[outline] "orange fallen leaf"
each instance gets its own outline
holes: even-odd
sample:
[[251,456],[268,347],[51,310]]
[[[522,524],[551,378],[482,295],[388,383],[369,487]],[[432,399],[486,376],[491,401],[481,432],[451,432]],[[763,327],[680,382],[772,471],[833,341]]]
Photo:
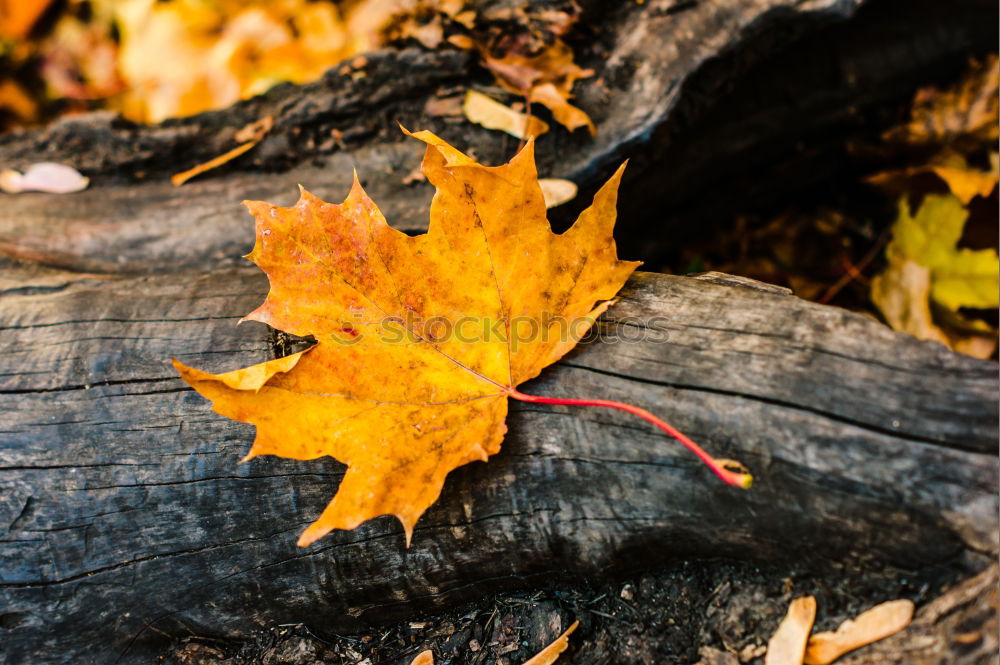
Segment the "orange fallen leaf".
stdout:
[[247,152],[258,144],[273,126],[273,117],[269,115],[238,130],[234,136],[234,140],[246,142],[221,155],[189,169],[171,176],[171,182],[178,187],[196,176],[223,165]]
[[37,116],[38,108],[36,103],[26,91],[15,81],[8,79],[0,80],[0,109],[9,112],[22,121],[32,120]]
[[556,120],[572,131],[580,127],[586,127],[592,136],[596,134],[596,128],[587,113],[567,102],[572,96],[572,87],[576,80],[592,76],[593,70],[579,68],[573,60],[573,51],[561,40],[557,39],[537,55],[510,53],[500,58],[485,55],[485,66],[493,72],[500,84],[512,92],[525,96],[529,101],[540,103],[549,108]]
[[410,665],[434,665],[433,652],[429,650],[425,650],[416,656],[413,661],[411,661]]
[[[522,665],[551,665],[556,662],[559,657],[568,647],[568,639],[570,634],[574,632],[579,625],[579,621],[575,621],[570,627],[555,640],[541,651]],[[425,650],[416,656],[410,665],[434,665],[433,653],[429,650]]]
[[792,601],[784,618],[776,631],[769,641],[765,658],[765,665],[802,665],[807,642],[815,619],[816,609],[816,602],[813,596],[803,596]]
[[451,35],[446,40],[447,42],[456,47],[463,50],[473,50],[475,47],[475,42],[469,37],[465,35]]
[[946,151],[927,164],[904,169],[888,171],[869,176],[866,181],[882,188],[897,197],[910,193],[914,188],[911,180],[915,177],[931,173],[938,177],[963,204],[967,205],[977,196],[985,198],[989,196],[998,183],[998,158],[995,152],[990,155],[990,170],[984,170],[969,166],[964,157],[957,153]]
[[547,107],[552,112],[554,119],[572,132],[584,126],[592,136],[596,134],[596,128],[589,116],[582,110],[568,102],[568,95],[562,92],[552,83],[542,83],[531,88],[527,95],[530,101],[540,103]]
[[579,625],[579,621],[575,621],[572,625],[554,641],[533,657],[524,663],[524,665],[551,665],[556,662],[560,654],[564,652],[568,647],[568,639],[570,634],[574,632]]
[[50,5],[53,0],[0,0],[0,38],[7,39],[21,39],[27,36],[36,22]]
[[809,640],[804,659],[805,665],[828,665],[844,654],[892,635],[909,625],[914,612],[914,604],[909,600],[903,599],[883,603],[864,612],[853,619],[846,620],[833,632],[823,632],[814,634]]
[[567,232],[555,235],[548,224],[531,142],[505,166],[484,167],[428,131],[409,134],[427,144],[422,171],[436,188],[428,233],[411,237],[391,228],[357,181],[342,205],[327,204],[302,189],[298,203],[288,209],[257,201],[246,204],[257,220],[257,241],[248,258],[268,274],[271,289],[264,303],[245,318],[318,341],[309,350],[243,370],[215,375],[173,361],[180,374],[224,416],[257,425],[257,436],[246,459],[266,454],[295,459],[313,459],[328,455],[347,463],[347,471],[332,502],[298,540],[304,547],[334,529],[350,529],[381,514],[397,516],[410,543],[415,523],[440,494],[446,475],[456,467],[497,454],[504,436],[508,397],[529,402],[604,406],[622,409],[646,419],[681,441],[727,483],[748,488],[750,476],[726,470],[685,436],[642,408],[604,400],[577,400],[526,395],[516,388],[572,349],[639,264],[618,260],[612,233],[621,167]]

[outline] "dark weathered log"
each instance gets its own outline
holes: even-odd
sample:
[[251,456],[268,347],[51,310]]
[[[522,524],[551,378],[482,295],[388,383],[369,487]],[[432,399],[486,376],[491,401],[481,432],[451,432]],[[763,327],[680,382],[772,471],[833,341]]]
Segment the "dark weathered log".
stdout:
[[166,634],[240,635],[261,624],[309,621],[339,631],[562,574],[594,574],[691,556],[820,559],[858,554],[912,566],[948,560],[964,551],[997,552],[997,368],[894,332],[864,317],[719,275],[698,279],[638,274],[600,325],[648,338],[618,345],[602,341],[584,345],[526,389],[545,394],[606,397],[653,408],[717,454],[742,460],[758,480],[749,493],[723,486],[684,450],[624,413],[514,404],[503,451],[487,464],[471,464],[450,475],[441,499],[418,524],[412,548],[405,549],[398,524],[387,517],[329,537],[309,549],[296,549],[295,538],[333,494],[343,468],[333,461],[301,462],[264,458],[239,466],[253,429],[218,416],[169,369],[169,356],[216,371],[271,357],[270,333],[260,324],[233,325],[262,299],[267,281],[254,267],[163,276],[110,277],[7,268],[0,310],[5,346],[0,373],[0,522],[7,528],[0,546],[0,629],[8,663],[150,662],[149,645]]
[[[540,139],[537,150],[542,176],[571,178],[581,186],[580,203],[625,159],[632,160],[623,188],[619,244],[631,258],[649,260],[693,225],[740,205],[776,199],[807,186],[828,187],[832,176],[848,167],[842,148],[844,132],[873,124],[876,132],[887,123],[885,105],[906,102],[918,86],[964,67],[969,54],[995,48],[996,3],[984,0],[942,3],[931,0],[874,0],[849,21],[836,23],[856,11],[859,1],[744,0],[739,2],[686,2],[653,0],[643,3],[589,3],[576,36],[580,62],[597,74],[576,84],[577,102],[598,122],[597,138],[555,130]],[[401,185],[420,160],[421,145],[403,138],[396,124],[431,129],[490,164],[507,160],[517,145],[516,139],[471,125],[460,118],[433,117],[424,110],[426,101],[492,83],[473,58],[458,52],[409,50],[369,55],[361,78],[353,67],[346,76],[336,67],[318,84],[285,86],[226,110],[170,121],[155,127],[137,127],[110,114],[68,119],[44,130],[0,137],[0,165],[17,167],[43,159],[75,164],[94,180],[94,188],[68,199],[35,194],[4,200],[0,253],[83,271],[162,272],[219,266],[219,259],[235,262],[250,244],[252,229],[238,203],[244,197],[292,202],[298,182],[329,200],[341,200],[349,186],[353,166],[397,229],[426,229],[426,204],[432,194],[426,184]],[[235,163],[174,190],[166,177],[228,150],[239,127],[270,114],[276,125],[262,144]],[[570,203],[556,216],[570,219],[578,203]]]
[[[74,163],[94,179],[93,188],[69,197],[30,194],[4,198],[0,222],[0,254],[23,261],[0,264],[0,402],[0,663],[146,663],[156,639],[189,632],[237,636],[264,624],[309,621],[344,630],[555,576],[622,570],[686,556],[817,559],[864,555],[912,567],[997,550],[996,366],[906,338],[860,316],[804,303],[782,292],[718,276],[698,280],[638,275],[601,325],[647,335],[643,342],[586,344],[528,388],[541,393],[614,398],[641,404],[662,414],[718,454],[749,464],[759,481],[749,494],[721,486],[682,449],[623,414],[513,405],[504,451],[487,465],[473,464],[451,474],[441,500],[418,525],[413,548],[405,551],[397,523],[383,518],[300,551],[294,539],[329,500],[343,472],[339,463],[259,459],[237,467],[253,429],[218,417],[171,372],[168,357],[216,371],[270,358],[272,333],[258,324],[232,325],[263,298],[267,280],[237,259],[251,245],[252,226],[237,201],[250,197],[290,203],[298,181],[329,201],[345,195],[353,165],[392,223],[406,230],[424,229],[429,188],[401,183],[419,161],[420,144],[401,139],[394,122],[437,131],[489,163],[507,159],[517,143],[463,122],[427,116],[424,102],[491,80],[465,54],[411,50],[370,55],[362,78],[333,72],[316,85],[282,88],[229,109],[142,129],[103,114],[0,139],[0,163],[7,167],[50,158]],[[639,228],[668,203],[721,200],[733,173],[716,167],[736,162],[754,168],[781,128],[803,135],[845,123],[846,101],[872,106],[908,96],[930,65],[949,67],[994,38],[996,3],[963,0],[961,11],[942,3],[875,0],[849,23],[880,35],[842,52],[851,64],[793,98],[802,102],[776,114],[723,82],[803,34],[853,13],[859,2],[771,0],[701,3],[649,0],[641,3],[590,3],[583,20],[596,37],[580,57],[598,76],[578,84],[579,102],[599,122],[597,140],[553,131],[538,144],[542,175],[572,177],[586,194],[626,156],[634,159],[623,202],[646,216],[625,214],[624,227]],[[165,176],[229,149],[234,131],[268,113],[277,126],[263,143],[235,164],[175,190]],[[935,30],[877,30],[904,4],[906,21]],[[874,43],[882,48],[879,68],[866,67]],[[752,94],[768,71],[745,77]],[[906,49],[921,38],[933,47]],[[817,81],[810,68],[796,80]]]

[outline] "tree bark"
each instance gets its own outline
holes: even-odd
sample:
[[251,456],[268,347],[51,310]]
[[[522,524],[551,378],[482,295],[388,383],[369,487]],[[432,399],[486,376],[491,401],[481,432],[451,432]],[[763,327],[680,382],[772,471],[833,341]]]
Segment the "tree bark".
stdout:
[[[623,160],[631,160],[622,186],[621,219],[616,235],[624,256],[653,262],[694,228],[747,211],[749,205],[785,204],[788,198],[811,187],[826,190],[853,167],[844,150],[847,136],[878,133],[900,118],[885,109],[908,104],[918,87],[962,71],[971,55],[996,49],[997,4],[988,0],[872,0],[859,8],[860,0],[729,0],[725,2],[648,1],[644,3],[591,3],[576,31],[578,62],[596,73],[576,83],[576,102],[597,122],[597,137],[556,129],[540,138],[536,150],[541,176],[572,179],[581,188],[577,200],[551,211],[557,224],[570,222]],[[496,94],[491,76],[463,51],[407,49],[369,54],[363,67],[334,67],[320,82],[303,86],[286,85],[227,109],[141,128],[108,113],[68,118],[44,130],[0,137],[0,165],[17,168],[42,160],[67,162],[91,177],[95,186],[68,199],[28,194],[4,200],[0,254],[81,271],[161,272],[236,265],[252,242],[252,228],[238,202],[245,198],[292,204],[299,182],[325,200],[340,201],[349,189],[354,168],[393,226],[412,233],[426,229],[431,188],[425,183],[402,184],[419,162],[422,146],[402,136],[397,125],[433,131],[486,163],[499,164],[511,158],[518,140],[471,124],[460,117],[431,115],[427,103],[461,95],[471,86]],[[167,178],[236,147],[234,132],[269,114],[276,124],[261,144],[231,164],[175,189]]]
[[[487,464],[471,464],[450,475],[441,499],[418,524],[412,549],[406,550],[397,524],[386,517],[299,550],[294,540],[331,497],[343,472],[339,463],[257,459],[239,466],[253,429],[218,417],[170,370],[169,357],[215,372],[269,359],[284,345],[260,324],[233,325],[262,300],[268,284],[262,274],[238,259],[252,245],[252,224],[237,202],[248,197],[289,204],[299,181],[328,201],[345,196],[354,166],[390,221],[407,232],[425,229],[429,188],[401,183],[419,162],[420,145],[402,140],[394,123],[434,130],[490,163],[507,159],[517,143],[455,119],[429,115],[425,103],[491,82],[467,54],[410,50],[370,55],[365,65],[302,87],[287,86],[222,111],[140,128],[106,114],[66,120],[43,130],[0,138],[0,164],[16,167],[44,159],[71,162],[94,180],[91,189],[71,196],[28,194],[4,198],[0,221],[0,318],[5,352],[0,361],[0,586],[0,663],[146,663],[157,640],[191,631],[236,637],[265,624],[318,620],[340,632],[544,579],[633,569],[683,557],[791,558],[824,561],[840,557],[869,557],[913,567],[997,551],[997,379],[995,367],[898,334],[859,315],[803,302],[778,289],[718,274],[693,279],[637,274],[600,325],[644,338],[628,344],[586,343],[524,391],[630,401],[664,416],[719,456],[740,459],[758,478],[750,493],[721,486],[688,453],[624,413],[513,404],[504,450]],[[579,102],[599,123],[596,140],[554,131],[538,144],[542,175],[569,177],[581,185],[580,202],[626,157],[635,158],[623,190],[625,235],[655,246],[669,223],[649,213],[700,189],[726,199],[712,165],[753,153],[778,130],[745,125],[722,83],[786,44],[856,12],[857,2],[765,0],[705,4],[650,0],[589,13],[605,22],[580,60],[598,73],[578,87]],[[994,4],[968,1],[965,13],[923,2],[906,17],[935,24],[948,36],[919,58],[886,58],[885,78],[955,60],[992,32]],[[174,190],[165,177],[228,150],[237,129],[270,113],[276,129],[241,161]],[[808,100],[853,99],[858,93],[833,76]],[[880,26],[886,17],[865,7],[847,25]],[[843,118],[833,113],[802,124],[816,132]],[[879,37],[897,49],[909,38],[904,30]],[[871,85],[870,105],[884,103],[883,88]]]
[[946,561],[965,551],[997,553],[997,379],[995,366],[896,333],[860,315],[804,302],[781,290],[718,275],[690,278],[637,274],[599,326],[644,339],[628,343],[588,342],[525,388],[528,393],[623,400],[654,410],[720,456],[742,460],[758,478],[749,493],[722,485],[687,452],[628,414],[591,409],[513,404],[504,449],[487,464],[472,464],[450,474],[440,501],[422,519],[407,551],[397,522],[385,517],[300,550],[295,538],[333,495],[343,469],[334,461],[303,462],[266,458],[239,465],[254,428],[219,417],[173,374],[168,357],[215,371],[272,358],[272,335],[262,324],[234,325],[261,300],[267,287],[262,273],[250,268],[131,277],[6,271],[11,282],[0,303],[4,332],[0,521],[8,528],[0,547],[4,644],[10,662],[141,662],[156,637],[184,632],[236,636],[264,624],[318,621],[338,632],[559,575],[601,574],[683,557],[795,558],[872,557],[911,567]]

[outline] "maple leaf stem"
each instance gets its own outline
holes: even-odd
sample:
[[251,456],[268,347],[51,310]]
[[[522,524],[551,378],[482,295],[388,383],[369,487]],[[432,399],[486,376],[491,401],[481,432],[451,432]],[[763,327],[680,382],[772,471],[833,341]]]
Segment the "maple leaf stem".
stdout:
[[715,459],[691,439],[665,421],[646,410],[631,404],[609,400],[595,400],[549,397],[524,394],[514,389],[509,389],[509,396],[520,401],[533,403],[580,406],[594,406],[618,409],[640,417],[659,428],[678,441],[694,454],[727,484],[747,489],[752,485],[752,475],[744,469],[733,471],[724,467],[726,463],[742,466],[729,460]]

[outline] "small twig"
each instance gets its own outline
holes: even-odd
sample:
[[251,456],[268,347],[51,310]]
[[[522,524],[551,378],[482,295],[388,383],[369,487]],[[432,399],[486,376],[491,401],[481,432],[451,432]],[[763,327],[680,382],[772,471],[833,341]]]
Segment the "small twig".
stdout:
[[625,625],[632,625],[626,621],[620,618],[610,614],[596,610],[589,609],[585,610],[593,614],[619,622]]
[[852,265],[848,261],[845,266],[845,274],[840,277],[837,282],[832,285],[817,302],[821,304],[826,304],[854,279],[860,281],[864,279],[862,272],[867,266],[878,254],[888,239],[890,231],[888,227],[879,237],[873,245],[857,264]]

